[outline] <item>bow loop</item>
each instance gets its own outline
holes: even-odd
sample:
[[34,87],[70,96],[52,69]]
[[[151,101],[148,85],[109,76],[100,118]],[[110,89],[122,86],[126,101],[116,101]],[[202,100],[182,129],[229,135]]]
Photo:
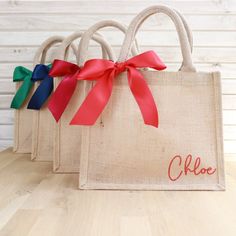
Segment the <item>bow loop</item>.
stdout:
[[25,80],[25,78],[29,78],[30,77],[31,79],[32,73],[33,72],[28,69],[22,66],[18,66],[14,69],[13,78],[13,82],[16,82]]
[[142,53],[131,58],[126,61],[126,65],[129,66],[136,68],[151,68],[157,70],[162,70],[166,69],[166,66],[159,57],[154,51],[149,51]]
[[116,64],[112,61],[104,59],[93,59],[86,61],[83,67],[80,72],[79,76],[78,77],[79,80],[97,80],[104,76],[104,74],[107,74],[107,72],[112,71],[114,68],[114,64]]
[[126,70],[128,71],[128,80],[130,89],[139,107],[143,117],[144,123],[158,128],[158,114],[156,104],[151,92],[142,74],[138,69],[148,67],[157,70],[164,70],[166,67],[159,57],[152,51],[148,51],[132,58],[124,62],[114,62],[102,59],[95,59],[87,61],[79,76],[81,78],[88,80],[97,80],[96,84],[89,93],[72,120],[70,124],[83,125],[93,125],[96,121],[108,102],[112,92],[114,78],[118,75]]
[[51,76],[56,76],[60,77],[63,76],[63,78],[52,95],[48,103],[48,107],[53,116],[57,122],[60,118],[65,110],[75,90],[77,83],[77,78],[80,73],[80,68],[78,65],[68,62],[61,60],[54,60],[50,73]]
[[53,63],[49,75],[53,77],[57,77],[66,76],[74,73],[79,71],[80,69],[81,68],[77,65],[66,61],[56,59]]
[[35,82],[36,81],[44,80],[44,79],[49,77],[49,75],[50,65],[38,64],[37,64],[34,69],[33,71],[31,80]]

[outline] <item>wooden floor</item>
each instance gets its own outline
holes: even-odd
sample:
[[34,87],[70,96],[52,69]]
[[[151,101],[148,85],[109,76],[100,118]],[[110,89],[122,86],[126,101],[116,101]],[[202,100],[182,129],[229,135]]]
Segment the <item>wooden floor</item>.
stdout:
[[36,236],[52,236],[56,235],[69,236],[145,236],[203,236],[207,235],[218,236],[236,236],[236,162],[226,162],[226,174],[227,188],[226,192],[168,191],[79,191],[77,187],[77,176],[73,174],[52,174],[52,164],[47,162],[31,162],[29,155],[13,154],[10,149],[0,153],[0,236]]

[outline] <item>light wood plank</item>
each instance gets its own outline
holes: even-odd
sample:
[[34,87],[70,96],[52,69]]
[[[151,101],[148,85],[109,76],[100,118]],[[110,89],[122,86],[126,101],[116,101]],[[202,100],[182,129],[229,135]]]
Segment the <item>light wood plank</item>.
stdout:
[[0,105],[0,109],[9,109],[10,107],[11,102],[13,97],[13,95],[7,95],[3,94],[5,95],[0,95],[0,102],[1,100]]
[[[223,95],[222,98],[222,103],[223,109],[233,110],[236,109],[236,94],[232,95]],[[234,88],[236,92],[236,88],[234,86]]]
[[[13,114],[14,114],[13,110],[9,110],[11,109],[7,110],[0,110],[0,131],[1,129],[0,135],[0,139],[12,139],[13,137],[13,128],[12,126],[14,117]],[[235,139],[236,141],[236,110],[224,110],[223,113],[223,121],[225,126],[224,139],[228,140],[229,139]]]
[[[236,142],[236,121],[235,117],[231,118],[232,114],[233,114],[234,116],[235,112],[229,112],[229,114],[226,114],[227,113],[225,110],[224,115],[225,113],[224,120],[225,120],[224,127],[224,138],[226,141],[229,140],[235,140]],[[0,125],[0,132],[3,134],[1,135],[0,136],[0,140],[1,138],[3,142],[5,138],[6,139],[10,139],[13,140],[13,124],[9,121],[6,123],[8,124]],[[5,146],[5,147],[9,147],[12,142],[8,142]],[[9,118],[12,120],[13,118],[14,117]]]
[[236,145],[236,141],[232,140],[228,140],[224,141],[224,153],[231,154],[236,154],[236,150],[235,149]]
[[[236,141],[233,137],[233,140],[224,140],[224,151],[225,155],[230,154],[234,154],[232,155],[236,154],[235,148],[236,144]],[[0,150],[4,150],[6,148],[13,146],[13,139],[4,140],[0,139]],[[235,127],[235,126],[231,126],[231,127],[234,131]],[[231,134],[234,135],[236,134]]]
[[14,120],[13,115],[14,117],[14,111],[13,109],[10,109],[6,110],[0,110],[0,125],[7,124],[13,124]]
[[[224,130],[224,140],[227,141],[234,141],[236,145],[236,136],[235,137],[236,131],[236,112],[235,110],[231,111],[232,110],[227,111],[227,110],[223,112]],[[4,141],[4,139],[6,143],[4,144],[5,143],[0,144],[5,146],[3,147],[7,147],[12,144],[13,136],[13,125],[11,124],[7,125],[0,125],[0,140]],[[235,146],[235,145],[231,145],[233,146],[228,146],[230,147],[230,151],[225,150],[226,153],[236,153]],[[11,140],[9,143],[9,139]]]
[[[1,31],[0,45],[9,46],[15,46],[19,45],[30,46],[35,46],[40,44],[47,38],[51,36],[56,35],[68,36],[72,32],[70,31],[57,32],[53,31],[31,32],[23,32],[25,31],[17,32],[11,32]],[[214,31],[196,31],[193,33],[194,41],[194,46],[208,46],[213,47],[220,46],[235,47],[236,36],[236,32],[232,31],[224,31],[220,32]],[[162,46],[179,46],[179,41],[176,32],[168,31],[160,32],[162,31],[152,31],[145,30],[138,32],[137,38],[143,46],[153,46],[157,45]],[[117,31],[111,30],[113,31],[107,31],[103,33],[109,42],[113,45],[121,45],[123,41],[123,33]]]
[[[193,56],[193,61],[196,63],[236,63],[236,56],[235,58],[236,51],[236,47],[229,48],[219,47],[194,47]],[[0,57],[0,62],[9,63],[16,62],[23,63],[28,63],[32,62],[35,53],[38,48],[34,46],[32,47],[14,47],[9,46],[5,47],[0,47],[0,53],[3,57]],[[182,61],[182,57],[181,53],[180,48],[175,46],[171,47],[145,46],[140,45],[141,51],[154,50],[162,59],[166,63],[179,63]],[[101,57],[101,50],[99,46],[94,45],[89,49],[90,56],[94,58]],[[47,56],[48,60],[55,58],[56,48],[52,49],[54,50],[50,50]],[[115,46],[113,48],[117,56],[119,55],[120,46]]]
[[[220,71],[222,76],[222,79],[236,79],[236,73],[235,66],[232,62],[232,64],[220,63],[195,63],[195,65],[198,71]],[[19,65],[27,67],[27,68],[32,70],[32,64],[23,62],[21,63],[17,62],[14,62],[10,63],[2,63],[0,66],[1,71],[0,76],[0,80],[3,79],[7,79],[12,78],[12,74],[14,70],[15,67]],[[166,63],[167,65],[167,70],[170,71],[176,71],[179,69],[180,65],[180,63]]]
[[228,125],[236,125],[236,110],[224,110],[223,113],[223,124]]
[[[106,12],[111,13],[116,13],[117,9],[121,9],[124,14],[130,13],[135,14],[147,7],[147,3],[144,1],[132,1],[132,4],[128,4],[124,1],[113,1],[108,3],[104,1],[93,1],[92,3],[93,7],[91,7],[90,1],[65,1],[60,1],[55,4],[55,1],[47,1],[47,4],[42,4],[37,1],[5,1],[1,3],[0,12],[5,14],[12,13],[50,13],[55,12],[59,13],[64,12],[86,14],[96,13],[97,14],[104,14],[104,6],[106,6]],[[233,1],[207,1],[179,1],[161,0],[157,2],[152,0],[153,1],[148,1],[148,5],[151,6],[157,4],[165,4],[178,9],[181,9],[182,12],[201,13],[213,13],[217,12],[221,13],[230,12],[236,12],[236,3]]]
[[236,93],[236,79],[234,80],[226,80],[228,79],[222,81],[222,90],[223,94],[231,94],[231,95]]
[[[234,117],[232,121],[230,118],[226,119],[225,117],[226,121],[224,121],[230,124],[224,124],[224,139],[227,140],[236,140],[236,124],[235,119]],[[10,125],[5,126],[1,125],[0,124],[0,129],[2,134],[1,137],[2,139],[7,138],[12,140],[1,140],[2,142],[0,146],[3,145],[3,147],[8,147],[12,144],[13,134],[13,127]],[[8,124],[12,124],[12,122],[10,121],[5,122]],[[12,117],[9,119],[11,120],[14,118]],[[6,143],[3,142],[5,141]],[[234,124],[231,124],[232,123]]]
[[[232,154],[234,156],[236,155],[236,151],[235,149],[236,145],[236,141],[234,140],[224,140],[224,151],[225,155]],[[2,150],[9,147],[13,146],[13,139],[4,140],[0,139],[0,150]],[[230,160],[235,159],[230,157]],[[227,156],[226,159],[228,159]],[[234,129],[234,126],[233,127]]]
[[16,67],[20,65],[26,67],[31,70],[33,69],[33,67],[32,63],[27,63],[21,62],[23,63],[15,62],[10,62],[8,63],[4,63],[0,64],[1,73],[0,74],[0,80],[2,79],[6,80],[7,79],[11,79],[12,81],[13,73],[13,72],[15,68]]
[[[68,13],[49,13],[43,16],[43,17],[39,14],[35,14],[29,13],[26,18],[24,14],[16,14],[0,15],[0,27],[1,31],[5,30],[10,31],[51,31],[49,30],[58,31],[65,31],[84,30],[94,23],[99,21],[104,20],[104,14],[86,14],[86,16],[79,14],[66,12]],[[230,30],[231,31],[235,30],[236,18],[234,14],[227,13],[214,15],[204,14],[199,14],[194,13],[190,14],[186,14],[184,15],[188,23],[193,31],[197,30],[222,31]],[[145,24],[145,29],[154,30],[174,30],[174,25],[172,21],[166,16],[162,14],[157,14],[149,18]],[[123,22],[127,24],[134,18],[134,14],[120,14],[118,11],[114,14],[109,14],[109,11],[105,17],[107,19],[111,19]]]
[[231,140],[236,141],[236,125],[224,125],[224,133],[223,131],[224,136],[224,140],[233,141]]
[[[236,110],[236,94],[231,95],[233,94],[228,95],[223,93],[222,100],[223,105],[223,109],[229,110]],[[0,109],[6,109],[10,108],[10,106],[13,96],[13,94],[0,94],[1,103],[0,104]],[[236,90],[236,87],[231,88]],[[224,85],[224,82],[223,83]]]
[[[12,109],[9,109],[5,110],[0,110],[0,125],[7,124],[13,124],[14,120],[14,110]],[[224,124],[227,125],[236,125],[236,110],[223,110],[223,116]],[[235,133],[236,135],[236,132]]]
[[0,94],[7,94],[12,93],[12,95],[15,91],[15,85],[10,78],[8,79],[4,79],[0,80]]
[[7,140],[11,139],[12,141],[13,137],[13,125],[0,125],[0,140]]

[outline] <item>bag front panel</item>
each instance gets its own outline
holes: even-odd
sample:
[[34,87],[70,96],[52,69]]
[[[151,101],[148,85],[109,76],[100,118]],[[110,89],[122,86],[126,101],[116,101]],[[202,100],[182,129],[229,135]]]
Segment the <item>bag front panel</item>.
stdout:
[[83,92],[83,86],[84,86],[83,82],[78,82],[74,93],[58,124],[57,123],[55,129],[54,153],[54,171],[59,172],[79,172],[79,168],[81,148],[81,126],[73,126],[69,125],[70,122],[73,116],[82,102],[84,97],[82,94]]
[[32,142],[32,160],[41,161],[52,161],[53,153],[53,126],[55,121],[53,120],[52,116],[47,107],[47,101],[40,110],[35,110],[33,115],[33,119]]
[[[31,90],[28,96],[28,97],[20,109],[15,110],[14,115],[15,119],[14,128],[14,151],[18,153],[31,153],[32,141],[32,131],[33,115],[32,111],[31,111],[27,109],[27,105],[31,97],[33,92]],[[18,82],[16,85],[16,92],[22,84],[22,82]]]
[[111,98],[100,119],[94,127],[84,128],[82,149],[81,180],[80,186],[86,188],[97,188],[172,189],[210,189],[219,188],[222,171],[221,165],[222,151],[222,139],[221,126],[220,79],[211,73],[163,72],[145,71],[144,73],[157,105],[159,116],[159,127],[155,128],[144,124],[138,107],[128,86],[126,73],[116,79]]

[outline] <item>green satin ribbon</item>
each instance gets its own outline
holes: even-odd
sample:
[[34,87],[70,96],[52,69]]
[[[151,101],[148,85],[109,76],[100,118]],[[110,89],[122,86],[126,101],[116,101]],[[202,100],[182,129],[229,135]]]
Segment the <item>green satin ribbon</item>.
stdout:
[[13,82],[18,82],[23,81],[22,85],[20,87],[16,93],[13,99],[11,104],[11,108],[19,109],[22,105],[27,97],[32,87],[33,83],[31,80],[32,75],[32,71],[22,66],[17,66],[14,71],[13,78]]

